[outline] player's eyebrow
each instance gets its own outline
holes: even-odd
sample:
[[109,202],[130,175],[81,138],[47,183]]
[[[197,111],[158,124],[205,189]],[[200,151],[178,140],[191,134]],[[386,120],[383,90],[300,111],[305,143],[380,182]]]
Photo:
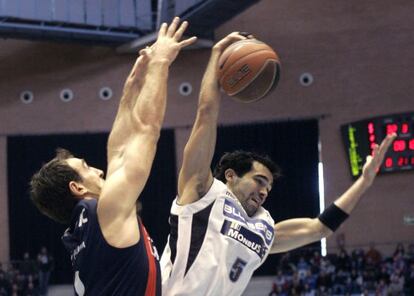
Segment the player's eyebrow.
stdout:
[[258,174],[254,176],[262,179],[264,179],[264,181],[268,183],[268,188],[269,186],[268,190],[269,192],[272,188],[272,185],[274,184],[272,184],[267,176],[260,174]]

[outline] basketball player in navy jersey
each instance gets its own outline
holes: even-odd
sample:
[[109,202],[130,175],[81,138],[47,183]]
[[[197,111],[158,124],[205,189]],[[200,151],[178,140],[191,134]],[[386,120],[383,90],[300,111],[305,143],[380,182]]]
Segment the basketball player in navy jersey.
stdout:
[[168,296],[177,295],[212,295],[241,295],[255,270],[263,263],[268,254],[287,251],[319,240],[332,234],[348,216],[357,204],[363,194],[371,185],[387,150],[396,135],[388,135],[382,143],[374,148],[374,155],[368,157],[364,166],[362,176],[341,196],[318,217],[291,219],[275,224],[269,213],[262,207],[278,175],[278,169],[270,159],[250,152],[238,151],[225,154],[214,171],[214,176],[210,169],[216,141],[217,122],[221,97],[218,82],[219,58],[226,47],[235,42],[247,38],[236,32],[229,35],[220,41],[213,47],[210,59],[201,84],[197,114],[190,137],[184,150],[183,161],[178,180],[178,194],[171,207],[170,225],[171,229],[167,244],[161,259],[163,294]]
[[62,239],[70,254],[74,271],[74,289],[77,295],[117,295],[122,296],[135,295],[161,295],[161,286],[158,256],[142,223],[136,216],[136,202],[148,178],[154,158],[166,107],[167,83],[169,68],[181,49],[195,42],[195,37],[181,40],[188,22],[179,23],[179,18],[175,18],[169,26],[164,23],[160,28],[156,42],[149,48],[142,50],[125,84],[118,111],[107,143],[108,160],[107,177],[104,181],[102,171],[89,166],[85,160],[75,157],[65,150],[60,150],[55,158],[46,164],[31,179],[31,198],[40,211],[54,220],[70,225]]

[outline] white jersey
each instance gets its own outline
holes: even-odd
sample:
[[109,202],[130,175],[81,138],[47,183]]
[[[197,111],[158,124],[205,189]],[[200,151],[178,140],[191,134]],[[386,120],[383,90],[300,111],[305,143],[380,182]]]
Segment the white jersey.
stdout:
[[199,200],[191,204],[179,206],[175,199],[171,209],[170,223],[171,229],[167,244],[164,251],[160,262],[162,271],[162,294],[168,296],[198,295],[202,296],[207,295],[218,296],[241,295],[245,289],[253,273],[265,260],[269,253],[274,237],[274,222],[268,211],[261,207],[254,216],[249,217],[237,199],[220,180],[215,179],[206,195]]

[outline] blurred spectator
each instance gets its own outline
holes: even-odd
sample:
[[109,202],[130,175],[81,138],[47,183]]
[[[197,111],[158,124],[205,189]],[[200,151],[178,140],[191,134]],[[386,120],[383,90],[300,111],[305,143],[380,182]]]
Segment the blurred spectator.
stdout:
[[36,264],[34,260],[31,259],[29,253],[27,252],[25,252],[23,256],[23,260],[20,265],[20,269],[19,267],[21,274],[22,274],[27,277],[31,276],[35,276],[37,272]]
[[413,260],[410,264],[410,265],[405,274],[405,290],[407,295],[414,295],[414,262]]
[[372,242],[371,242],[368,250],[365,255],[365,257],[367,265],[372,265],[375,267],[377,267],[380,263],[382,259],[382,256],[380,252],[375,248],[375,244]]
[[388,291],[388,287],[387,283],[383,280],[382,279],[377,283],[375,292],[377,296],[387,296],[389,294]]
[[307,283],[306,285],[305,283],[304,288],[302,295],[305,296],[316,296],[316,292],[314,288],[313,290]]
[[0,268],[0,296],[7,296],[11,294],[11,288],[12,290],[11,284],[6,277],[6,275],[2,268],[1,270]]
[[326,292],[330,287],[331,289],[332,283],[331,278],[329,274],[328,274],[323,270],[322,269],[316,283],[319,292],[322,293]]
[[338,254],[330,254],[322,258],[318,251],[303,250],[298,252],[286,253],[282,258],[271,291],[269,295],[285,296],[290,295],[310,296],[337,295],[365,295],[386,296],[401,295],[414,296],[414,244],[410,244],[405,255],[403,244],[398,244],[392,257],[383,258],[372,242],[366,254],[362,249],[353,250],[350,257],[345,249],[341,249]]
[[396,253],[393,258],[393,270],[395,271],[404,272],[405,268],[405,259],[401,253]]
[[299,278],[299,279],[303,280],[306,276],[310,267],[309,263],[305,261],[305,260],[304,256],[301,256],[298,263],[297,264],[297,270]]
[[286,279],[281,270],[279,270],[275,280],[274,282],[276,286],[281,288],[283,289],[286,285],[287,284]]
[[361,249],[354,249],[351,255],[351,262],[352,268],[357,268],[355,269],[360,270],[364,269],[365,265],[365,258],[364,251]]
[[39,270],[39,295],[43,296],[48,295],[48,287],[49,283],[50,275],[54,267],[54,262],[53,257],[49,255],[47,250],[46,247],[42,247],[40,252],[37,257],[37,259]]
[[402,271],[396,271],[391,275],[390,280],[389,291],[389,295],[396,296],[403,295],[404,284],[405,280],[401,272]]
[[405,249],[403,244],[402,243],[398,243],[394,252],[393,256],[400,255],[403,257],[405,256]]
[[347,253],[345,249],[340,249],[336,262],[337,268],[346,271],[350,271],[351,269],[351,262],[350,258]]
[[34,283],[29,281],[27,286],[24,292],[24,295],[27,296],[39,296],[38,290],[35,287]]
[[294,272],[294,273],[292,276],[290,283],[290,291],[289,295],[300,295],[303,289],[302,281],[301,280],[299,276],[298,272]]
[[409,244],[408,249],[406,256],[407,259],[413,261],[414,261],[414,243],[410,243],[412,244]]

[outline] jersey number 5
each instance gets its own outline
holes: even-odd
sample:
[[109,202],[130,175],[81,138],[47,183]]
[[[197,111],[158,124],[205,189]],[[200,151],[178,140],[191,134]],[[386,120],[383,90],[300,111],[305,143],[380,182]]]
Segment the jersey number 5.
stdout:
[[236,282],[239,278],[247,262],[239,258],[237,258],[234,263],[230,271],[229,276],[229,277],[232,282]]

